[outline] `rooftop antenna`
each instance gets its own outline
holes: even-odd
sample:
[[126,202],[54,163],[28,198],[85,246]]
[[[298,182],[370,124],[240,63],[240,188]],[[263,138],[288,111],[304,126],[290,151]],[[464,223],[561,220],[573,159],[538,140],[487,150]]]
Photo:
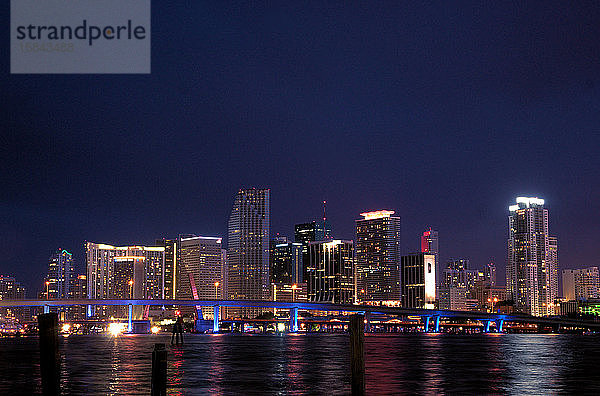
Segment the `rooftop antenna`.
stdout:
[[323,221],[327,220],[326,219],[326,202],[324,199],[323,204]]

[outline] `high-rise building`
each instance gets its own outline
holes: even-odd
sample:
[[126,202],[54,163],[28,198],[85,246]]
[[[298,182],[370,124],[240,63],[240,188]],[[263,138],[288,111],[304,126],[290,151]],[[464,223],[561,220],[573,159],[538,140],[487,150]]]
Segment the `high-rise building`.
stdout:
[[436,295],[435,272],[435,255],[421,252],[411,254],[401,257],[402,307],[433,309],[435,306]]
[[[73,287],[72,294],[73,299],[87,299],[87,276],[82,274],[81,274],[74,277]],[[71,315],[74,320],[84,320],[86,317],[86,310],[87,306],[73,306],[72,308]]]
[[301,283],[303,279],[302,244],[288,241],[286,237],[277,237],[271,240],[270,249],[270,283],[291,285]]
[[60,248],[52,254],[49,260],[48,272],[46,277],[44,286],[45,298],[52,299],[65,299],[72,298],[72,290],[74,278],[74,271],[72,254],[65,250]]
[[310,263],[308,245],[311,242],[320,241],[324,241],[332,239],[332,234],[331,236],[332,229],[330,224],[324,216],[322,220],[299,224],[295,224],[295,243],[302,243],[302,258],[304,266],[302,278],[305,282],[308,271]]
[[89,298],[94,299],[126,298],[143,299],[164,299],[164,259],[165,247],[161,246],[156,247],[142,246],[116,246],[86,242],[87,279],[87,290]]
[[[179,262],[177,276],[178,281],[177,296],[178,299],[202,299],[206,300],[222,298],[222,239],[217,237],[189,236],[179,238]],[[212,316],[213,312],[212,307],[203,307],[203,315]]]
[[557,272],[557,255],[558,257],[556,238],[549,237],[548,216],[548,210],[544,206],[544,200],[536,197],[517,197],[516,204],[509,207],[508,228],[509,228],[508,245],[507,281],[507,297],[513,301],[515,311],[538,316],[550,315],[555,312],[554,303],[558,293]]
[[439,256],[439,236],[438,231],[434,230],[430,227],[424,231],[421,237],[421,252],[424,253],[433,254],[435,258],[436,284],[436,290],[441,284],[441,278],[442,270],[440,261]]
[[156,239],[155,245],[160,246],[165,248],[164,284],[164,293],[165,299],[176,299],[177,282],[178,260],[179,245],[177,239],[169,239],[163,238],[161,239]]
[[400,217],[392,216],[395,211],[383,210],[361,213],[362,219],[356,220],[356,267],[357,301],[400,301],[401,297],[400,280]]
[[565,299],[570,301],[574,300],[583,301],[600,298],[600,277],[598,268],[597,266],[580,269],[568,269],[562,271],[562,279],[563,295]]
[[308,246],[309,250],[309,260],[310,264],[307,279],[308,297],[309,301],[322,302],[329,302],[343,304],[350,304],[355,302],[354,263],[354,250],[353,241],[347,240],[330,240],[328,241],[322,241],[310,242]]
[[[26,289],[13,277],[0,275],[0,300],[5,300],[26,299]],[[24,321],[31,320],[30,309],[29,307],[0,307],[0,319],[9,321],[11,320]]]
[[[228,275],[228,292],[230,299],[247,300],[265,300],[269,298],[269,243],[270,209],[270,189],[242,189],[237,193],[228,222],[228,241],[227,258],[229,270]],[[258,314],[263,310],[257,309],[242,309],[227,311],[234,315],[252,316]]]

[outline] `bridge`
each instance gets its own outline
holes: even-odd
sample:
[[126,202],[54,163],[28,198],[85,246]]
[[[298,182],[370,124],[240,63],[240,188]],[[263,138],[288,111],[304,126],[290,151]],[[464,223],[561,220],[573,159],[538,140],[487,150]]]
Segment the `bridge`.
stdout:
[[366,328],[369,329],[369,318],[371,314],[379,314],[402,317],[413,316],[419,316],[425,325],[425,332],[430,330],[430,322],[434,324],[435,332],[439,332],[441,319],[467,319],[479,321],[484,325],[484,332],[489,332],[491,323],[495,323],[498,332],[503,332],[504,322],[534,324],[541,326],[550,326],[554,328],[569,327],[600,331],[600,322],[588,321],[557,317],[537,317],[520,314],[510,314],[488,313],[472,311],[461,311],[396,307],[363,305],[339,304],[324,302],[290,302],[259,300],[203,300],[187,299],[183,300],[159,299],[65,299],[61,300],[0,300],[0,307],[12,308],[19,307],[43,307],[44,312],[49,312],[50,307],[87,306],[128,306],[128,331],[132,329],[133,306],[189,306],[214,307],[213,331],[219,332],[219,315],[221,307],[242,308],[266,308],[282,310],[289,310],[289,332],[298,332],[298,311],[302,310],[326,312],[355,313],[364,314],[367,321]]

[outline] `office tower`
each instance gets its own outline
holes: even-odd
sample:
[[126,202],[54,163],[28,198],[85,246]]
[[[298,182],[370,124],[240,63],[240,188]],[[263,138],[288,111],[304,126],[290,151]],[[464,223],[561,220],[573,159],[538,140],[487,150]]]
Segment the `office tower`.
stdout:
[[[228,278],[228,292],[230,299],[245,300],[265,300],[269,298],[269,235],[270,213],[270,189],[241,189],[236,196],[228,223],[228,242],[227,257],[229,269]],[[260,309],[250,309],[228,310],[231,315],[253,316],[262,313]]]
[[161,239],[156,239],[155,246],[160,246],[165,248],[164,284],[164,299],[176,299],[177,282],[178,258],[179,247],[177,239],[169,239],[163,238]]
[[361,302],[368,301],[400,301],[401,297],[400,280],[400,217],[392,216],[395,211],[382,210],[370,212],[361,213],[362,219],[356,220],[356,266],[357,300]]
[[554,301],[557,296],[557,247],[556,238],[549,237],[548,216],[548,210],[544,206],[544,200],[534,197],[517,197],[516,204],[509,207],[508,228],[509,228],[508,245],[507,281],[507,297],[513,301],[515,311],[538,316],[554,314]]
[[301,243],[293,242],[288,241],[286,237],[278,237],[271,240],[270,249],[270,283],[293,285],[302,282],[303,274],[302,251],[303,247]]
[[307,277],[308,295],[309,301],[322,302],[329,302],[343,304],[349,304],[354,303],[355,297],[354,293],[355,289],[354,278],[354,250],[353,241],[341,240],[331,240],[329,241],[323,241],[309,242],[308,248],[309,252],[309,269]]
[[421,240],[421,252],[424,253],[433,254],[435,257],[436,284],[436,288],[440,286],[441,282],[441,278],[440,280],[442,270],[441,265],[439,258],[439,238],[438,231],[434,230],[430,227],[430,228],[422,233]]
[[[142,299],[164,299],[164,259],[165,247],[131,246],[116,246],[86,242],[87,284],[88,298],[93,299],[127,298]],[[100,314],[105,314],[106,310],[101,310]]]
[[302,251],[303,269],[302,279],[305,283],[310,262],[308,248],[308,243],[316,241],[324,241],[332,239],[332,228],[325,215],[325,200],[324,203],[323,217],[321,220],[298,224],[295,225],[295,230],[294,241],[297,243],[301,243],[303,247]]
[[49,262],[48,273],[44,280],[44,288],[45,298],[50,299],[67,299],[72,297],[73,278],[74,272],[72,254],[65,250],[60,248],[51,255]]
[[436,296],[435,273],[435,255],[421,252],[407,255],[401,257],[402,307],[433,309],[435,305]]
[[[189,299],[212,300],[223,298],[221,285],[222,279],[222,239],[217,237],[209,237],[186,235],[179,238],[179,246],[177,280],[177,299]],[[203,307],[203,316],[213,316],[213,311],[212,307]],[[195,310],[192,308],[187,309],[182,307],[183,311],[191,313]]]
[[[11,300],[26,299],[26,289],[13,277],[0,275],[0,300]],[[30,309],[29,307],[16,307],[12,308],[4,307],[0,307],[0,319],[7,321],[11,321],[14,320],[22,322],[31,320]]]
[[580,269],[568,269],[562,271],[562,275],[563,295],[566,300],[586,301],[590,299],[595,299],[600,298],[600,277],[598,268],[597,266]]
[[492,262],[491,262],[486,265],[484,269],[484,273],[485,281],[487,281],[490,286],[491,287],[495,287],[496,283],[496,268],[494,263]]
[[229,295],[228,290],[228,267],[227,250],[223,248],[221,250],[221,278],[222,280],[220,286],[219,285],[221,291],[220,294],[222,299],[227,299]]

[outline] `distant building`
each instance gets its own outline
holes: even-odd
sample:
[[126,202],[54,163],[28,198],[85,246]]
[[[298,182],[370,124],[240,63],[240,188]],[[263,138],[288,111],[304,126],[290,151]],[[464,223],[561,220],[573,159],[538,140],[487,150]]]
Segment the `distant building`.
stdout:
[[402,303],[402,307],[413,308],[419,308],[434,309],[436,298],[435,271],[435,255],[427,253],[416,253],[401,257]]
[[286,237],[277,237],[271,240],[270,247],[270,283],[291,285],[303,282],[303,268],[302,253],[303,247],[301,243],[288,241]]
[[469,259],[453,259],[448,262],[446,268],[442,270],[441,283],[438,289],[439,293],[438,300],[440,309],[463,310],[468,310],[472,309],[474,304],[472,300],[476,301],[475,294],[476,282],[483,279],[484,275],[476,270],[469,269]]
[[372,212],[361,213],[362,219],[356,220],[356,266],[357,300],[361,302],[366,301],[400,301],[401,297],[400,280],[400,259],[401,255],[400,246],[400,217],[392,216],[395,211],[381,210]]
[[441,276],[442,270],[440,261],[439,256],[439,235],[437,230],[433,230],[430,226],[429,229],[424,231],[421,237],[421,252],[424,253],[433,254],[435,257],[436,283],[436,289],[441,285]]
[[497,281],[496,274],[496,268],[494,263],[492,262],[491,262],[486,265],[484,269],[484,273],[485,279],[492,288],[496,285],[496,279]]
[[309,301],[321,302],[329,302],[343,304],[349,304],[354,303],[355,297],[354,292],[355,288],[354,279],[354,248],[353,241],[345,240],[330,240],[324,241],[310,242],[308,246],[309,250],[309,269],[307,278],[308,290],[308,297]]
[[[87,299],[87,276],[82,274],[74,277],[73,288],[72,293],[73,299]],[[84,320],[86,317],[86,310],[87,306],[76,306],[72,307],[71,315],[72,319],[77,320]]]
[[48,272],[44,280],[45,282],[44,286],[45,298],[50,299],[67,299],[72,298],[72,291],[74,276],[74,271],[72,254],[65,250],[60,248],[52,254],[49,260]]
[[[20,300],[26,298],[26,289],[13,277],[0,275],[0,300]],[[8,308],[0,307],[0,319],[10,321],[14,320],[22,322],[31,319],[30,311],[30,307],[22,307]]]
[[310,263],[308,246],[310,242],[320,241],[324,241],[332,239],[332,229],[330,224],[325,218],[322,220],[299,224],[295,225],[295,243],[301,243],[303,247],[302,251],[303,269],[303,280],[306,281]]
[[556,238],[549,236],[548,217],[548,210],[544,206],[544,200],[539,198],[517,197],[516,204],[509,207],[508,228],[509,232],[508,243],[507,288],[507,297],[514,302],[514,308],[516,312],[521,312],[537,316],[551,315],[556,311],[554,302],[558,294],[557,272],[558,258],[558,249]]
[[592,299],[596,299],[600,298],[600,277],[598,268],[597,266],[580,269],[568,269],[562,271],[562,282],[564,298],[568,301],[586,301]]
[[[229,270],[228,275],[228,293],[230,299],[245,300],[266,300],[270,297],[269,280],[269,243],[270,221],[270,189],[240,189],[235,198],[228,224],[228,243],[227,258]],[[227,310],[234,316],[238,315],[252,317],[261,313],[263,309],[248,308]]]

